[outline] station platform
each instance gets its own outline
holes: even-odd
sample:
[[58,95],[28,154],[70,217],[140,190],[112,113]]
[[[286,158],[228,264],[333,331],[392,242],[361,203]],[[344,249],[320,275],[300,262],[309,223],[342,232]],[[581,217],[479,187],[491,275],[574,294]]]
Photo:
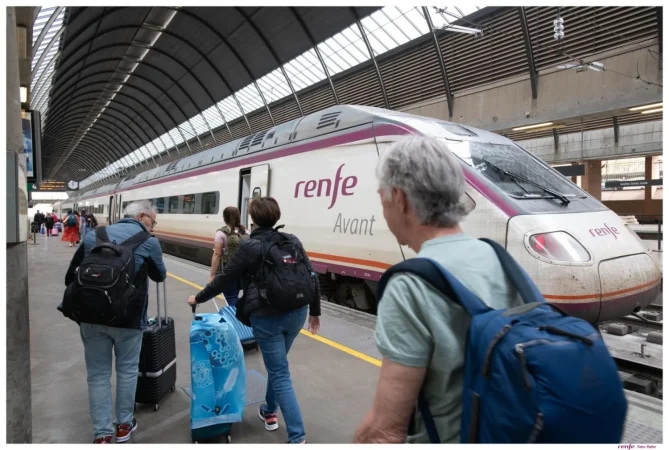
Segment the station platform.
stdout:
[[[56,310],[64,291],[64,276],[75,249],[58,239],[38,235],[36,245],[28,243],[30,298],[33,443],[91,443],[92,436],[83,348],[77,325]],[[309,443],[351,443],[355,431],[372,404],[381,362],[373,337],[375,317],[323,302],[320,335],[314,336],[305,329],[295,341],[289,356],[291,375],[302,412]],[[151,405],[140,405],[136,413],[139,427],[131,439],[132,443],[190,443],[189,413],[190,400],[185,390],[190,387],[189,332],[192,314],[186,302],[188,296],[196,293],[207,283],[208,271],[201,266],[165,255],[167,269],[168,315],[175,320],[177,347],[177,390],[168,394],[155,413]],[[232,443],[283,443],[288,441],[282,417],[278,431],[267,432],[257,415],[257,408],[263,400],[266,373],[259,351],[251,351],[245,355],[247,371],[257,373],[247,395],[257,400],[246,408],[243,422],[232,427]],[[658,444],[662,442],[662,401],[628,392],[629,410],[624,442],[636,444]],[[149,316],[156,315],[155,287],[152,282],[150,293]],[[215,311],[212,301],[199,307],[199,312]],[[225,304],[223,299],[216,299],[220,308]]]

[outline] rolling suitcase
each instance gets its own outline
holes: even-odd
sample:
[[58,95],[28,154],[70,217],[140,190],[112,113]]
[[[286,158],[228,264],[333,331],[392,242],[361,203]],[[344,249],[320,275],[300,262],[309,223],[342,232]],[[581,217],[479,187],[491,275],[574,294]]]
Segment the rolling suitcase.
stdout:
[[162,282],[163,288],[164,318],[161,318],[160,297],[159,283],[156,283],[157,303],[157,315],[154,323],[150,323],[143,333],[141,355],[140,353],[139,373],[135,401],[140,404],[154,404],[154,411],[158,411],[160,402],[169,391],[174,392],[176,388],[176,359],[175,328],[173,319],[167,316],[166,284]]
[[258,349],[258,345],[253,334],[252,328],[249,327],[239,321],[236,316],[236,306],[226,306],[220,310],[221,315],[231,324],[232,324],[236,331],[242,344],[244,350],[246,351],[254,349]]
[[220,312],[216,305],[218,313],[196,314],[193,306],[193,319],[190,331],[191,375],[191,436],[193,442],[206,442],[217,441],[223,438],[225,442],[229,443],[233,423],[241,422],[246,404],[246,373],[242,346],[234,327]]
[[59,232],[57,228],[53,227],[55,228],[52,228],[51,232],[51,236],[57,236],[55,237],[59,236]]

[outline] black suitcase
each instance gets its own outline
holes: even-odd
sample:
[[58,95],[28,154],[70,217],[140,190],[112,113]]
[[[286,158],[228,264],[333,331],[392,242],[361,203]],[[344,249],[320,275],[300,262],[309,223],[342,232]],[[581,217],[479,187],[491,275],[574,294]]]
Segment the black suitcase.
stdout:
[[158,305],[156,323],[150,325],[144,330],[139,365],[139,373],[135,401],[140,404],[154,404],[154,411],[158,411],[160,402],[168,392],[176,391],[176,359],[175,328],[173,319],[167,316],[166,284],[163,283],[164,318],[161,318],[160,297],[159,283],[156,287]]

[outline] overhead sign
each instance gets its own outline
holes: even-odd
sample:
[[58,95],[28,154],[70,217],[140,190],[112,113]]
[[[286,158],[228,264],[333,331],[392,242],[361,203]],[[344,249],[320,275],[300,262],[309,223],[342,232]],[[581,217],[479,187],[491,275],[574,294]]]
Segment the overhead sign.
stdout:
[[652,180],[641,180],[619,181],[609,181],[605,182],[605,187],[608,188],[634,187],[655,186],[661,186],[663,183],[663,179],[656,179]]
[[555,171],[556,170],[566,177],[583,176],[585,175],[585,164],[580,164],[578,165],[562,166],[554,167]]
[[71,190],[64,181],[46,180],[41,180],[38,185],[37,191],[46,192],[66,192],[69,190]]

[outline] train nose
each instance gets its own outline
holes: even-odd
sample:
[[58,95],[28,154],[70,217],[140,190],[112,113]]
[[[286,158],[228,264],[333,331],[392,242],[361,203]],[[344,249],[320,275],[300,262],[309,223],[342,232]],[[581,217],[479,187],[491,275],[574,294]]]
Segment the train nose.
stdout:
[[637,310],[646,306],[656,300],[660,294],[660,287],[661,275],[657,266],[650,256],[646,254],[637,254],[614,259],[601,261],[599,265],[599,274],[601,286],[600,312],[598,317],[598,321],[612,320],[628,314],[633,310]]

